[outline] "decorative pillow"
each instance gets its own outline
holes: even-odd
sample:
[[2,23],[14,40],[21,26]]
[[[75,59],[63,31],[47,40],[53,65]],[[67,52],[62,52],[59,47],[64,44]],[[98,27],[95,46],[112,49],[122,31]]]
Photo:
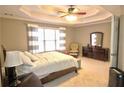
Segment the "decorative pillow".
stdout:
[[39,58],[27,51],[25,51],[24,54],[30,58],[32,62],[39,60]]
[[27,56],[22,52],[20,52],[20,55],[24,64],[26,65],[33,66],[33,64],[30,58]]

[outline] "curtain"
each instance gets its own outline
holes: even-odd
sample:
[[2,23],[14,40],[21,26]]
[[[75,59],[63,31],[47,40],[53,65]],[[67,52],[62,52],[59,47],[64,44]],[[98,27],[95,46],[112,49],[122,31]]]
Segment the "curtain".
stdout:
[[36,53],[39,51],[38,37],[38,26],[36,25],[28,24],[27,28],[28,26],[28,48],[29,52]]
[[60,37],[60,42],[59,47],[60,45],[60,50],[65,50],[65,46],[66,40],[65,39],[66,35],[64,31],[62,29],[60,32],[60,35],[59,39]]

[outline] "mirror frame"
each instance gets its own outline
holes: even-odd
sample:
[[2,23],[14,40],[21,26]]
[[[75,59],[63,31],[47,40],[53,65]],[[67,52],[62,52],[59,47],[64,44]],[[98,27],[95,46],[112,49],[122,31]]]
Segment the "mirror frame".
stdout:
[[93,48],[92,41],[92,34],[97,33],[101,34],[101,46],[95,46],[97,47],[101,47],[102,49],[103,43],[103,37],[104,33],[102,32],[93,32],[91,33],[90,34],[90,44]]

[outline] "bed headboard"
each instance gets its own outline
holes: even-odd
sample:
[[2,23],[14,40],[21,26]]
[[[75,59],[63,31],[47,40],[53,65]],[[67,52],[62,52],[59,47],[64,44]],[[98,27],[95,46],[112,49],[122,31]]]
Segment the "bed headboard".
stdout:
[[6,56],[6,50],[2,44],[0,47],[1,48],[1,52],[0,59],[1,57],[0,64],[0,69],[1,81],[3,87],[5,83],[5,67],[3,66]]
[[3,54],[4,61],[5,61],[6,55],[6,50],[4,46],[2,44],[1,46]]

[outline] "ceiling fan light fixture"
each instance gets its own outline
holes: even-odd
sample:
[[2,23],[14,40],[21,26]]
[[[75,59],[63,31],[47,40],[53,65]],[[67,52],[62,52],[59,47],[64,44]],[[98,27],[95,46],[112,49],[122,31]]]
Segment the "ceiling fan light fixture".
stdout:
[[65,19],[70,22],[73,22],[77,20],[77,16],[71,14],[66,16],[65,15]]

